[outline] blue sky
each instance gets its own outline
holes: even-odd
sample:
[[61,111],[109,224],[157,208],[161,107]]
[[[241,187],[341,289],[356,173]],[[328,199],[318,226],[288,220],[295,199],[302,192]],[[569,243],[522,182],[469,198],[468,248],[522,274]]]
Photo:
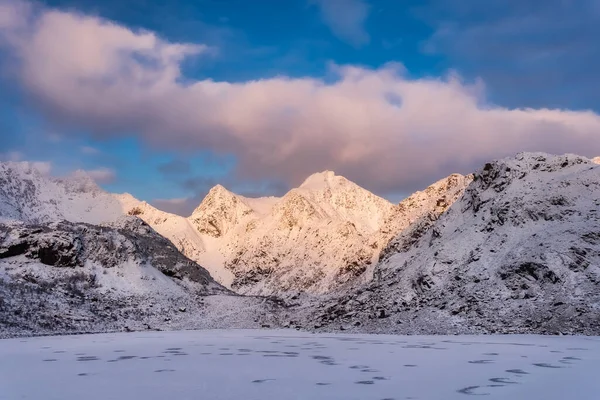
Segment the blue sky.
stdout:
[[187,214],[216,182],[246,195],[281,194],[311,173],[329,168],[394,201],[452,172],[469,172],[488,158],[532,150],[597,154],[600,122],[600,56],[595,39],[600,36],[600,4],[594,0],[563,1],[389,0],[207,0],[193,1],[159,0],[49,0],[37,3],[13,0],[0,0],[0,153],[3,158],[51,162],[53,174],[67,174],[78,168],[88,170],[106,190],[131,193],[170,211]]

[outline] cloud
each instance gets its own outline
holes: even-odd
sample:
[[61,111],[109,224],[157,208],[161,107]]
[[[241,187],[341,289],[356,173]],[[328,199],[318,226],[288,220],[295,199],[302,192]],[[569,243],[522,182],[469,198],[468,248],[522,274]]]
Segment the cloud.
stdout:
[[194,209],[198,207],[204,196],[198,195],[197,196],[181,198],[165,199],[156,199],[151,202],[152,205],[159,209],[163,211],[182,216],[186,217],[191,215]]
[[572,152],[590,156],[600,154],[600,116],[592,111],[498,107],[487,100],[483,81],[466,82],[453,72],[443,77],[409,78],[400,64],[388,64],[374,70],[352,66],[331,66],[336,81],[307,78],[280,77],[236,83],[186,79],[180,72],[180,64],[185,57],[203,52],[203,45],[169,43],[150,32],[136,31],[97,18],[53,10],[42,9],[20,18],[30,23],[0,30],[0,41],[18,64],[14,77],[49,120],[60,125],[79,128],[66,130],[69,135],[88,130],[98,137],[109,138],[134,132],[146,144],[161,149],[185,152],[209,150],[218,154],[232,154],[236,157],[235,180],[277,180],[293,187],[315,171],[331,169],[378,193],[402,192],[421,187],[452,172],[469,172],[487,160],[527,150],[544,151],[556,153]]
[[88,170],[83,171],[98,184],[107,184],[113,182],[116,177],[116,172],[112,169],[103,167],[103,168],[94,169]]
[[52,172],[53,166],[51,162],[35,161],[19,161],[20,164],[24,164],[28,167],[32,169],[36,170],[42,175],[49,176]]
[[338,38],[351,44],[356,47],[360,47],[369,43],[370,39],[369,35],[364,27],[365,20],[368,16],[370,7],[364,0],[309,0],[311,4],[316,4],[319,8],[324,22]]
[[211,188],[219,183],[216,178],[203,176],[196,176],[198,177],[193,177],[185,179],[182,183],[182,187],[188,190],[192,191],[196,193],[208,192]]
[[24,159],[24,155],[22,152],[18,151],[8,151],[10,152],[0,153],[0,161],[4,161],[15,162],[20,161]]
[[600,12],[597,0],[581,0],[577,1],[549,0],[539,4],[531,1],[480,0],[464,0],[460,2],[449,0],[429,0],[417,14],[434,28],[434,33],[423,45],[426,52],[442,55],[453,64],[462,66],[464,73],[481,76],[493,88],[495,98],[504,103],[516,106],[558,106],[562,104],[571,104],[579,108],[594,108],[600,111],[600,101],[598,97],[600,82],[597,72],[600,68],[600,53],[597,47],[597,39],[600,35]]
[[[52,162],[42,161],[24,161],[24,154],[19,151],[10,151],[8,152],[0,153],[0,162],[17,163],[32,169],[37,170],[40,174],[45,175],[50,175],[52,171],[53,167]],[[0,12],[2,9],[0,6]]]
[[81,145],[80,150],[83,154],[90,155],[95,155],[100,153],[101,152],[97,149],[93,147],[89,146],[82,146]]
[[191,166],[189,161],[183,160],[173,160],[159,166],[158,169],[160,172],[166,175],[178,175],[187,174],[191,172]]

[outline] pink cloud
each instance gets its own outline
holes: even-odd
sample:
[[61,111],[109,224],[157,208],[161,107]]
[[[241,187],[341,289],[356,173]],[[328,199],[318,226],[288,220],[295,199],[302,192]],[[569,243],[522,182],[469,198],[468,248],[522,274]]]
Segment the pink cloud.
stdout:
[[357,47],[367,44],[370,40],[369,34],[365,30],[364,23],[368,16],[370,7],[365,0],[310,0],[310,3],[316,4],[319,8],[324,22],[331,30],[334,35],[347,42]]
[[422,185],[455,171],[469,171],[485,160],[526,150],[561,153],[572,152],[592,156],[600,153],[600,116],[593,112],[550,109],[509,109],[496,106],[486,101],[483,82],[465,83],[455,74],[437,78],[410,79],[399,64],[389,64],[375,70],[349,66],[331,66],[339,79],[329,84],[320,79],[279,77],[239,83],[217,82],[211,80],[185,81],[181,75],[180,64],[185,57],[207,53],[208,47],[201,45],[169,43],[150,32],[138,31],[93,17],[46,9],[30,14],[26,7],[12,12],[28,23],[0,24],[0,41],[20,64],[14,75],[52,120],[92,130],[98,136],[108,137],[134,131],[149,144],[175,150],[204,149],[235,154],[239,160],[237,174],[242,178],[263,178],[281,180],[293,187],[314,171],[331,169],[370,189],[381,192],[402,190]]

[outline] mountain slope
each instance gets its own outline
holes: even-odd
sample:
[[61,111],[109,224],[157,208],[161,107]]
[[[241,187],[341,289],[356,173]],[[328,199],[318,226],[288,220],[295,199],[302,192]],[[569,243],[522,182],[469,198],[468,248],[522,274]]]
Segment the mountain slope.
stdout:
[[600,173],[600,166],[585,158],[573,155],[555,156],[538,153],[523,153],[518,156],[489,163],[476,173],[474,181],[456,203],[436,221],[424,217],[390,243],[375,271],[375,280],[364,287],[323,304],[319,312],[323,325],[333,322],[363,324],[374,330],[394,331],[459,332],[496,332],[597,333],[600,328]]
[[330,170],[309,176],[300,187],[291,190],[281,198],[248,199],[234,194],[219,186],[212,190],[190,218],[191,222],[202,235],[208,253],[200,259],[203,265],[210,264],[209,257],[221,263],[234,275],[230,286],[239,293],[252,294],[290,296],[302,293],[320,294],[338,290],[348,285],[370,279],[373,264],[388,241],[424,213],[440,214],[455,200],[468,184],[470,178],[454,175],[435,184],[423,192],[416,194],[399,205],[395,205],[371,193]]
[[163,326],[176,309],[200,313],[206,295],[232,295],[229,291],[214,281],[206,270],[182,255],[172,244],[139,219],[134,217],[123,217],[110,225],[102,226],[62,221],[39,225],[18,223],[0,224],[0,320],[5,333],[13,329],[33,333],[80,330],[98,331],[119,329],[125,326],[138,329],[150,326]]
[[395,205],[365,190],[348,180],[329,171],[313,174],[300,187],[293,189],[281,198],[248,198],[237,195],[218,185],[212,189],[189,218],[163,212],[126,194],[111,194],[103,191],[82,171],[69,178],[59,179],[46,176],[38,172],[28,163],[0,163],[0,219],[43,223],[60,220],[95,224],[114,221],[124,215],[133,215],[142,219],[170,241],[186,256],[204,266],[217,281],[242,293],[268,295],[291,295],[304,292],[319,294],[331,291],[351,283],[368,281],[381,249],[395,236],[423,214],[429,214],[434,218],[446,209],[466,187],[470,178],[453,175]]
[[62,179],[49,177],[40,172],[33,163],[23,162],[0,163],[0,219],[26,221],[39,223],[64,219],[76,222],[86,222],[94,224],[115,220],[125,213],[120,202],[116,197],[101,190],[88,175],[82,172],[77,172],[68,178]]
[[[198,262],[205,251],[202,237],[186,218],[161,211],[135,198],[129,194],[115,194],[104,192],[84,171],[78,171],[67,178],[56,178],[45,175],[36,169],[34,164],[26,162],[0,162],[0,221],[25,221],[31,223],[45,223],[61,220],[93,224],[109,223],[117,220],[125,215],[132,215],[141,218],[160,234],[168,239],[187,257]],[[207,267],[212,276],[220,282],[231,282],[231,274],[219,265],[212,263]]]

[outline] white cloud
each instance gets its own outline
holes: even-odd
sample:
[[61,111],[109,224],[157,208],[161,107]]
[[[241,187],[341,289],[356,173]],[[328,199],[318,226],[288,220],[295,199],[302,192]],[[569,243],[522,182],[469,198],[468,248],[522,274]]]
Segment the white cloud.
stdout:
[[[45,175],[50,175],[52,171],[53,167],[52,162],[40,161],[24,161],[24,153],[17,151],[10,151],[8,152],[0,153],[0,162],[17,163],[31,169],[37,170],[40,174]],[[0,12],[2,9],[0,6]]]
[[42,10],[36,14],[37,20],[16,36],[14,29],[0,30],[0,35],[21,67],[15,76],[42,107],[47,117],[57,122],[87,129],[105,137],[135,131],[146,143],[160,148],[186,151],[208,149],[237,156],[237,178],[281,180],[293,187],[314,171],[332,169],[372,190],[385,192],[410,190],[455,171],[469,171],[486,160],[526,150],[545,151],[559,153],[572,152],[590,156],[600,154],[600,118],[595,112],[552,109],[508,109],[487,103],[483,82],[466,83],[452,73],[448,77],[409,79],[400,64],[390,64],[374,70],[350,66],[333,66],[339,79],[331,84],[319,79],[282,77],[237,83],[217,82],[210,80],[184,81],[180,73],[180,63],[185,56],[203,51],[203,46],[167,43],[149,32],[139,32],[95,18],[65,12]]
[[116,172],[112,169],[103,167],[102,168],[87,170],[83,171],[98,184],[105,184],[113,182],[116,176]]
[[0,161],[10,161],[14,162],[23,160],[24,156],[22,152],[16,151],[8,151],[10,152],[0,153]]
[[33,162],[29,162],[32,168],[36,169],[39,172],[43,175],[50,175],[52,171],[52,163],[48,162],[35,161]]
[[364,26],[365,21],[368,16],[370,7],[365,0],[308,0],[312,3],[318,5],[324,22],[337,37],[357,47],[359,47],[369,43],[370,38]]
[[82,146],[81,145],[80,150],[83,154],[89,155],[93,155],[101,153],[100,152],[99,150],[93,147],[89,146]]

